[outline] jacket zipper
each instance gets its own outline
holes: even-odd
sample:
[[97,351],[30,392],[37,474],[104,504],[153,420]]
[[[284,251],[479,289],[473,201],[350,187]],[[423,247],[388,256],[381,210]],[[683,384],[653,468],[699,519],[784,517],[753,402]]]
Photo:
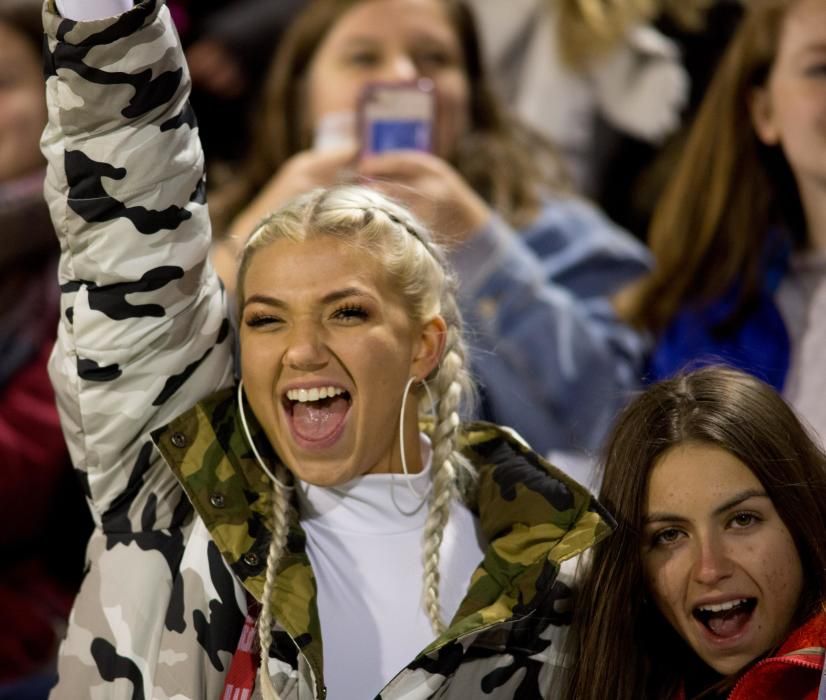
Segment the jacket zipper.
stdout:
[[[432,648],[428,653],[434,653],[449,643],[453,642],[457,642],[470,636],[478,634],[492,628],[505,622],[514,622],[521,621],[531,616],[534,612],[533,610],[517,618],[502,618],[468,631],[454,638],[448,638],[438,645]],[[405,665],[395,676],[391,678],[380,692],[379,695],[383,694],[385,689],[390,685],[408,669]],[[420,652],[416,656],[414,660],[420,658],[424,652]]]
[[821,671],[823,667],[823,663],[807,662],[800,659],[790,658],[785,658],[781,656],[762,660],[756,664],[739,679],[728,696],[728,700],[733,700],[738,689],[755,669],[774,663],[795,666],[817,671]]

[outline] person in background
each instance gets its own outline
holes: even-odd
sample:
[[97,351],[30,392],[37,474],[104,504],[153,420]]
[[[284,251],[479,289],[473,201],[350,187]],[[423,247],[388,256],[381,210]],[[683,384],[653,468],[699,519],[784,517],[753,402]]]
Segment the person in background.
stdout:
[[826,4],[821,0],[756,0],[750,4],[690,132],[684,153],[654,216],[649,240],[657,262],[653,274],[619,296],[617,302],[623,316],[639,327],[653,331],[659,337],[650,365],[650,379],[665,378],[688,364],[723,361],[760,376],[780,391],[821,437],[826,436],[826,374],[821,354],[826,338],[826,110]]
[[680,126],[691,86],[677,45],[656,29],[653,22],[661,17],[672,17],[679,26],[697,30],[710,0],[598,0],[517,0],[507,3],[473,0],[469,2],[479,17],[486,57],[490,62],[498,89],[517,115],[557,145],[580,190],[595,198],[601,191],[605,169],[615,141],[623,134],[657,147]]
[[572,700],[639,699],[817,700],[826,649],[826,458],[789,407],[773,389],[748,373],[713,365],[651,386],[624,410],[608,442],[600,500],[618,520],[616,533],[597,546],[580,586],[568,652],[575,661],[566,697]]
[[[648,270],[648,251],[562,184],[559,159],[545,142],[505,113],[488,85],[471,13],[464,3],[453,0],[319,0],[300,15],[283,38],[273,62],[260,122],[246,167],[220,200],[218,222],[225,221],[230,233],[217,248],[214,260],[227,286],[232,289],[237,249],[260,218],[298,192],[343,181],[363,182],[405,203],[440,236],[459,275],[459,302],[469,328],[471,367],[481,386],[481,416],[512,427],[540,452],[596,449],[628,391],[636,386],[646,346],[643,339],[614,316],[610,295]],[[438,100],[433,152],[402,150],[360,156],[356,131],[358,103],[365,87],[376,82],[398,83],[424,78],[433,82]]]
[[[543,698],[556,672],[557,641],[570,617],[570,591],[558,578],[559,566],[610,533],[612,523],[589,492],[503,429],[489,423],[461,424],[458,412],[473,395],[453,274],[433,237],[403,206],[364,186],[323,188],[306,193],[259,222],[246,242],[238,273],[236,346],[225,292],[208,258],[212,237],[204,195],[203,156],[187,99],[189,82],[178,37],[164,3],[146,0],[120,14],[115,0],[98,20],[70,21],[88,1],[57,0],[62,16],[46,5],[48,123],[42,142],[49,162],[46,191],[61,244],[62,328],[50,368],[73,457],[88,478],[97,527],[89,544],[90,562],[61,651],[55,700],[90,695],[179,698],[406,698],[436,695],[447,700],[482,694],[498,700]],[[240,361],[240,382],[234,375],[236,351]]]
[[59,311],[56,267],[59,250],[43,196],[44,162],[38,142],[47,118],[40,55],[42,31],[39,0],[1,0],[0,5],[0,464],[0,491],[4,503],[0,520],[0,655],[0,698],[22,700],[45,698],[55,678],[54,669],[58,640],[63,631],[83,567],[83,550],[91,525],[82,493],[72,469],[60,427],[46,365],[54,340]]

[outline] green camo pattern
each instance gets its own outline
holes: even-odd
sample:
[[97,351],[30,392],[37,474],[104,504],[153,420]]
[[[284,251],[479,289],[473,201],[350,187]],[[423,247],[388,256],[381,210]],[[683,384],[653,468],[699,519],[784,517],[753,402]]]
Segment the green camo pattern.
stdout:
[[[586,489],[533,452],[509,432],[489,423],[475,422],[462,427],[460,449],[476,468],[478,476],[478,500],[468,506],[477,514],[489,546],[484,559],[472,577],[470,588],[447,630],[419,655],[429,655],[452,641],[513,617],[516,608],[527,609],[537,595],[540,578],[544,589],[552,582],[560,563],[580,553],[611,533],[612,521]],[[261,602],[264,585],[266,551],[271,529],[272,487],[249,447],[239,421],[235,389],[218,392],[152,435],[158,448],[178,478],[228,564],[255,599]],[[280,561],[271,602],[276,622],[295,640],[301,640],[301,650],[310,663],[320,686],[323,662],[315,579],[305,549],[306,540],[294,508],[287,551]],[[252,439],[273,469],[278,460],[253,416],[248,412]],[[538,467],[568,506],[563,511],[531,483]],[[506,479],[504,492],[502,474],[515,455],[532,470]]]

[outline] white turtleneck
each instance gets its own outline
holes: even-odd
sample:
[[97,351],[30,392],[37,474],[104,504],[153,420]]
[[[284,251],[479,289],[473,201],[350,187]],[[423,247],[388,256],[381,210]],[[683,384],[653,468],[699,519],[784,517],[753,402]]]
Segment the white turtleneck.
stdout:
[[118,15],[130,9],[133,4],[133,0],[56,0],[58,10],[63,17],[75,20],[93,20]]
[[[383,474],[366,475],[334,488],[322,488],[299,482],[298,494],[302,526],[307,536],[307,551],[318,585],[317,600],[323,640],[325,681],[329,700],[373,697],[401,670],[435,638],[422,604],[423,553],[423,532],[427,514],[427,499],[413,494],[407,484],[424,496],[430,485],[430,441],[422,435],[423,472],[410,476]],[[472,573],[483,558],[483,540],[476,519],[464,505],[453,502],[440,551],[440,599],[444,620],[451,620],[467,590]],[[56,0],[61,15],[78,21],[117,15],[131,8],[133,0]]]
[[[337,487],[319,487],[300,482],[297,490],[302,526],[307,536],[307,551],[318,585],[317,597],[324,652],[324,675],[329,700],[373,697],[401,670],[435,638],[422,604],[423,553],[423,531],[427,515],[427,499],[413,494],[407,484],[423,496],[430,486],[430,442],[422,435],[423,472],[413,475],[369,474]],[[472,572],[483,559],[483,541],[476,519],[466,507],[454,501],[440,550],[440,597],[444,620],[451,620],[467,590]]]

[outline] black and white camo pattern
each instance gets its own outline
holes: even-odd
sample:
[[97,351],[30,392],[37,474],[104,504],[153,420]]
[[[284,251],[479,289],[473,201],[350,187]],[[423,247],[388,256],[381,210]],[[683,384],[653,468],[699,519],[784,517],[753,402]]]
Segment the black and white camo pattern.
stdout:
[[148,433],[200,399],[232,381],[232,338],[223,292],[207,261],[210,237],[204,192],[203,160],[194,117],[187,101],[189,81],[166,8],[152,0],[117,18],[81,23],[60,19],[48,5],[44,14],[49,122],[42,143],[49,164],[46,191],[62,251],[59,279],[62,295],[61,326],[50,369],[72,458],[82,474],[97,527],[88,548],[89,567],[60,653],[59,682],[53,698],[212,698],[220,696],[229,659],[236,646],[246,605],[243,592],[197,519],[176,480],[148,438]]
[[[46,192],[62,251],[59,275],[62,298],[61,324],[50,370],[72,459],[82,473],[96,525],[88,550],[88,570],[59,656],[59,682],[52,699],[111,698],[174,700],[221,697],[228,665],[239,640],[247,596],[148,436],[151,432],[206,396],[233,383],[233,339],[224,292],[208,261],[210,231],[204,195],[203,158],[188,98],[189,78],[169,13],[160,0],[145,0],[117,18],[81,23],[60,19],[49,0],[44,9],[49,124],[42,140],[48,163]],[[558,634],[567,620],[568,587],[556,582],[544,603],[523,618],[464,636],[404,668],[381,693],[382,700],[438,698],[538,698],[545,695],[556,666],[549,635]],[[295,641],[276,626],[268,671],[282,699],[307,700],[319,697],[317,680]]]

